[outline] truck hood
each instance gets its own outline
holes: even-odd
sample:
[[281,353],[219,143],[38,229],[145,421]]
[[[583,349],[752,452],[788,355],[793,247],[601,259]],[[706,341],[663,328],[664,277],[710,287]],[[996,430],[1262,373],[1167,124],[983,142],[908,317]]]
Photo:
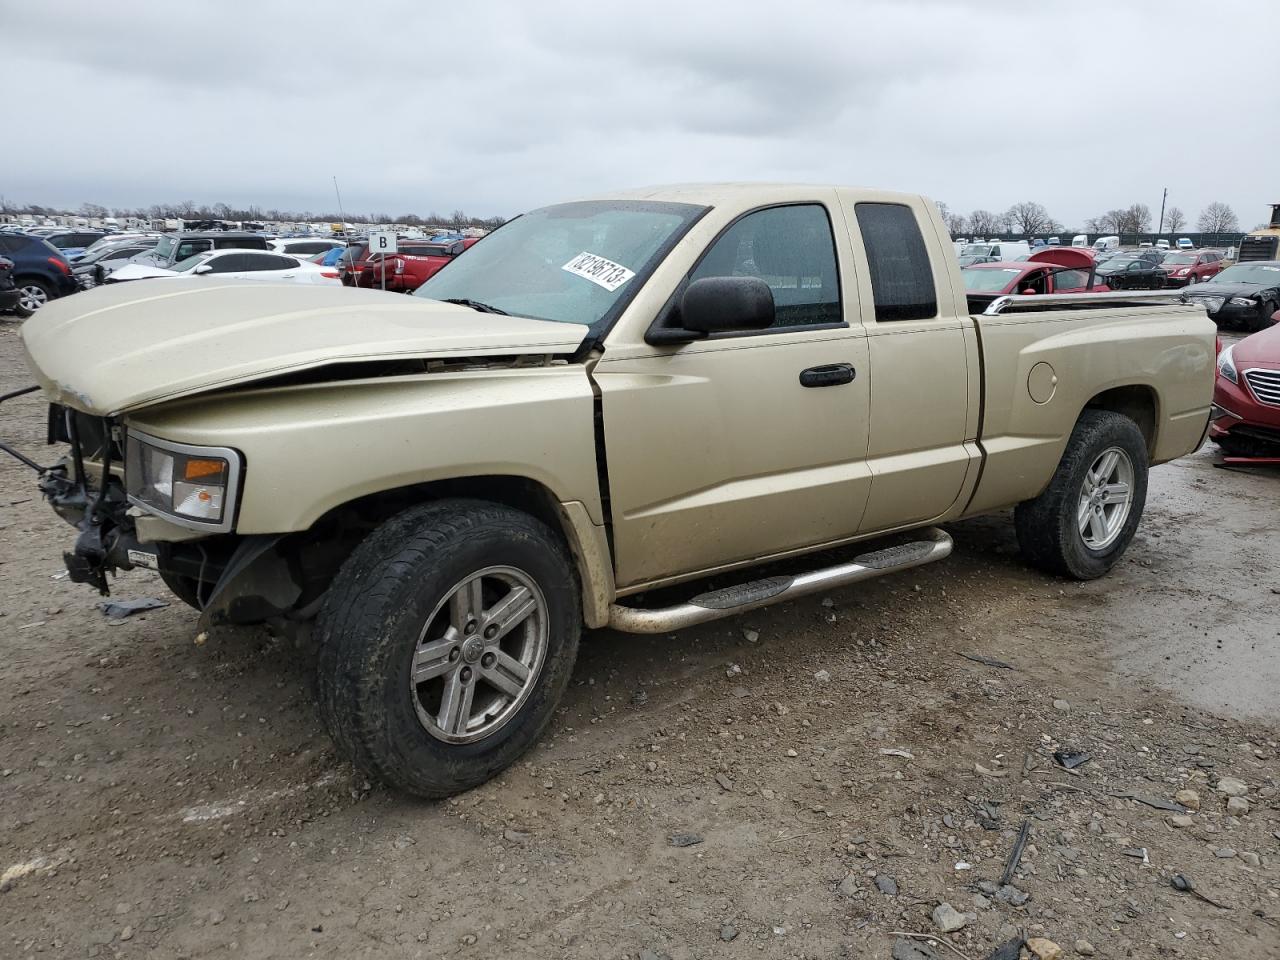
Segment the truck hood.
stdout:
[[401,359],[574,353],[587,338],[587,326],[476,312],[466,307],[397,294],[328,285],[176,278],[166,283],[116,283],[50,302],[24,323],[21,335],[31,370],[51,400],[99,416],[113,415],[156,403],[331,364]]

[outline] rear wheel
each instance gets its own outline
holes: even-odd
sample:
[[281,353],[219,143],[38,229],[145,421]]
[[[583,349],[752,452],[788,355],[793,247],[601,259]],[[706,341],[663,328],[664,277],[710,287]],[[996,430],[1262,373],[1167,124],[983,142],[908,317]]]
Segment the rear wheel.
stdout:
[[384,523],[353,552],[328,590],[319,618],[317,680],[320,712],[337,745],[361,769],[404,791],[425,798],[442,797],[477,786],[506,768],[530,747],[546,727],[569,680],[578,645],[580,618],[577,581],[563,544],[549,528],[531,516],[504,506],[476,501],[450,500],[412,508]]
[[32,278],[24,278],[15,282],[20,292],[20,298],[18,308],[20,312],[25,309],[27,317],[54,297],[52,289],[42,281]]
[[1135,534],[1146,501],[1148,465],[1145,439],[1133,420],[1112,411],[1086,410],[1077,422],[1063,456],[1047,488],[1036,498],[1019,504],[1015,512],[1016,533],[1025,558],[1034,566],[1058,575],[1084,580],[1102,576],[1118,561]]

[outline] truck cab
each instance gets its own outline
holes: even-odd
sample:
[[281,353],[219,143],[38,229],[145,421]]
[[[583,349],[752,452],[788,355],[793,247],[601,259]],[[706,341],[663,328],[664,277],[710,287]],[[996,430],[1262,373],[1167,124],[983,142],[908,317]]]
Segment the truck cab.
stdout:
[[1236,259],[1237,263],[1280,260],[1280,203],[1271,205],[1271,215],[1268,225],[1251,232],[1241,239]]

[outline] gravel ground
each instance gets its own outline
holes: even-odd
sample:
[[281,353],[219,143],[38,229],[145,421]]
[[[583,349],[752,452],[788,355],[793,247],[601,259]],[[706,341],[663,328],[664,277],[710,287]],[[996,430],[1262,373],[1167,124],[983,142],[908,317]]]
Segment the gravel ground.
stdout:
[[[40,501],[29,471],[0,459],[0,783],[0,955],[7,957],[644,957],[988,957],[1001,942],[1023,934],[1056,942],[1068,957],[1280,958],[1280,771],[1277,474],[1215,471],[1207,451],[1154,472],[1146,520],[1127,557],[1107,579],[1083,585],[1048,579],[1022,566],[1007,515],[954,525],[955,555],[928,568],[661,638],[589,634],[565,705],[547,737],[525,760],[490,784],[444,803],[417,803],[366,782],[336,757],[317,721],[310,691],[311,652],[256,629],[222,629],[200,639],[196,614],[178,603],[113,624],[96,609],[96,596],[62,578],[60,555],[73,537]],[[42,455],[43,405],[30,397],[4,406],[0,435]],[[26,383],[15,324],[0,324],[0,392]],[[155,575],[139,570],[115,581],[117,597],[168,596]],[[1024,824],[1028,841],[1006,887],[999,881]],[[1180,873],[1223,909],[1170,885]],[[1088,761],[1067,772],[1054,752],[1085,752]],[[963,653],[998,659],[1012,670],[963,658]],[[948,942],[909,941],[898,933],[930,934]]]

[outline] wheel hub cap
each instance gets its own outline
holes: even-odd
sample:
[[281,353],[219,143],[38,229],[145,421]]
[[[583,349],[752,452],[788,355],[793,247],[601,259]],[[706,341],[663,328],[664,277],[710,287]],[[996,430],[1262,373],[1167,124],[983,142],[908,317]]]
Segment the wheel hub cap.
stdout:
[[494,566],[473,573],[447,592],[427,619],[421,631],[410,669],[409,690],[420,723],[431,736],[449,743],[470,743],[491,735],[512,718],[526,702],[537,681],[550,642],[547,609],[543,593],[531,577],[515,567]]
[[1078,526],[1085,545],[1094,550],[1105,550],[1120,536],[1130,513],[1133,497],[1134,468],[1129,455],[1120,447],[1109,447],[1096,458],[1083,479],[1078,505]]

